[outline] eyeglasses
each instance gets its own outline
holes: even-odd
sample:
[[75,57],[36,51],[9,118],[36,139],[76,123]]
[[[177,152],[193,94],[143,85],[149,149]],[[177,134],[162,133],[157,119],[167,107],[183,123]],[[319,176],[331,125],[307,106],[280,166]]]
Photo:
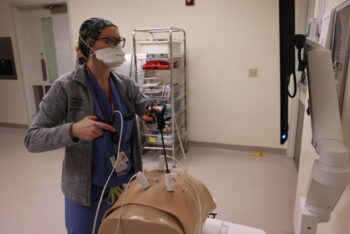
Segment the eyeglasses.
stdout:
[[120,46],[122,49],[125,45],[126,38],[122,37],[117,38],[113,37],[106,37],[102,38],[98,38],[95,40],[103,40],[111,47],[113,47]]

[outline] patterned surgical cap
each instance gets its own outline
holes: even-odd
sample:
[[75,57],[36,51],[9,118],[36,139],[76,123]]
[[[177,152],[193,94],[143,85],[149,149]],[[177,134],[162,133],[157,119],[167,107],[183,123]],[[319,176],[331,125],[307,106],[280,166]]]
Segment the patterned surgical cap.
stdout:
[[93,46],[100,33],[105,27],[109,26],[113,26],[117,28],[118,27],[111,22],[102,18],[91,18],[85,21],[84,21],[80,28],[79,32],[78,45],[76,46],[77,56],[77,63],[82,64],[86,63],[88,58],[90,49],[91,48],[88,48]]

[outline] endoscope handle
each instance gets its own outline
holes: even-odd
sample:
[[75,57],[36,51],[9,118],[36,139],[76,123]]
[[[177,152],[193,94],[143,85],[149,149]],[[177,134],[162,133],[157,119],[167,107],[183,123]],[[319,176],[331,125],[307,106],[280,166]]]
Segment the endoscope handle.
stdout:
[[161,111],[158,110],[154,108],[153,110],[155,113],[157,124],[158,125],[157,129],[161,131],[165,128],[165,121],[166,121],[164,116],[166,111],[166,106],[164,106]]

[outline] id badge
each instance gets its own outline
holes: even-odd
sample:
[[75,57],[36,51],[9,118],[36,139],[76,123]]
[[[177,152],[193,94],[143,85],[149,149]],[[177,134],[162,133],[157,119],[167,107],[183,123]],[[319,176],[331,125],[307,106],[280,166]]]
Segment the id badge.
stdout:
[[110,159],[112,166],[117,174],[119,174],[123,172],[127,169],[128,165],[127,163],[129,159],[128,158],[126,154],[123,151],[119,153],[119,161],[117,156],[117,159],[115,159],[115,156],[110,157]]

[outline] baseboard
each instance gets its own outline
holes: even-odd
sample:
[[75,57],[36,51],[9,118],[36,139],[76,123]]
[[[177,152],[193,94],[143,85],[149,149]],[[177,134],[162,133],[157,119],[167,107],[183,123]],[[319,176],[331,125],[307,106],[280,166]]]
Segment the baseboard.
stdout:
[[18,124],[8,123],[4,123],[0,122],[0,127],[9,128],[25,129],[28,129],[28,125],[24,124]]
[[259,152],[272,154],[276,154],[284,156],[286,155],[286,149],[276,148],[264,147],[254,146],[234,145],[227,144],[213,143],[201,142],[193,141],[189,141],[189,146],[199,147],[204,148],[227,150],[234,151],[255,152]]

